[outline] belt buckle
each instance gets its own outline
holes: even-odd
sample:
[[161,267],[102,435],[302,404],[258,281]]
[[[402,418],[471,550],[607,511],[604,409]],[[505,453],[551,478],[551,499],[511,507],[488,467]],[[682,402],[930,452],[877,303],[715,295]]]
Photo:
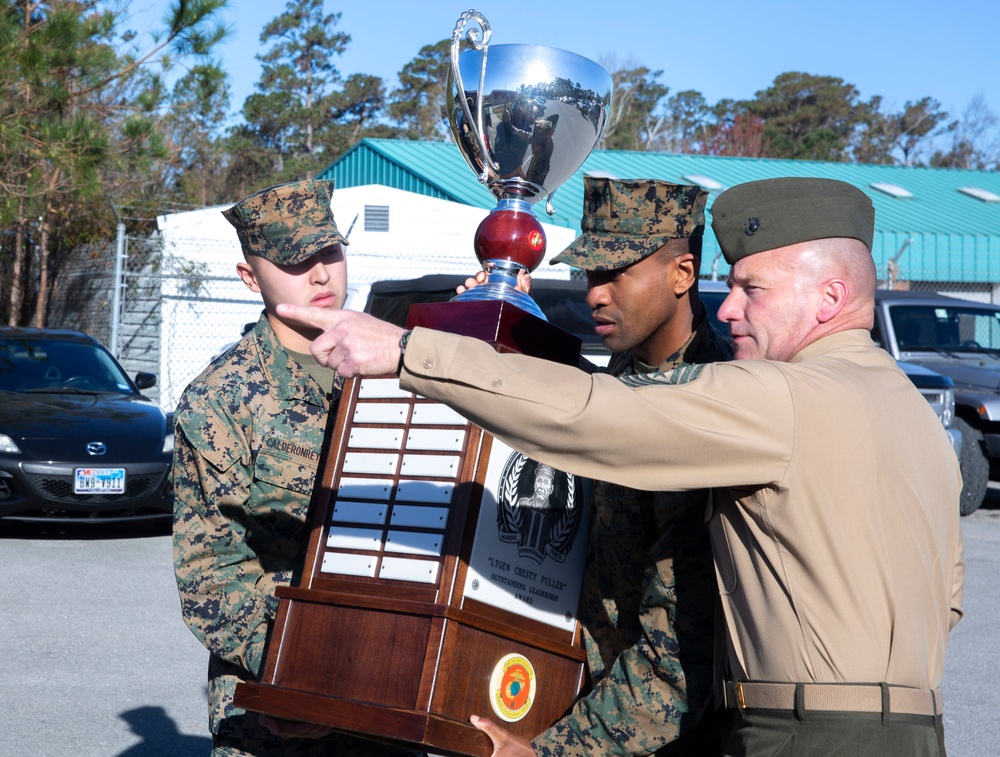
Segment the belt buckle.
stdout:
[[733,688],[735,696],[735,703],[737,707],[742,713],[746,708],[745,694],[742,680],[737,678],[733,682]]

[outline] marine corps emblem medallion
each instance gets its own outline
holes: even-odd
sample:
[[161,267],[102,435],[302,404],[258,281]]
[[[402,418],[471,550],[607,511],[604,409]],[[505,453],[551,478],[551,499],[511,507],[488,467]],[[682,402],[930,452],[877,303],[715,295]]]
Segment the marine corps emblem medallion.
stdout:
[[527,714],[535,700],[536,688],[536,677],[532,665],[524,656],[516,654],[508,654],[499,661],[492,672],[490,684],[490,699],[495,715],[507,722],[515,722],[521,719]]

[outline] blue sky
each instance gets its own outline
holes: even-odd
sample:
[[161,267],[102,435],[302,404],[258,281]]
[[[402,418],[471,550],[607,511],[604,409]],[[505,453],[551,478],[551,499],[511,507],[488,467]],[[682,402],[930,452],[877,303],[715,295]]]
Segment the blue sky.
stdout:
[[[326,11],[342,13],[338,27],[353,37],[347,51],[335,61],[342,74],[365,73],[381,76],[392,89],[398,72],[425,45],[450,37],[460,13],[471,7],[485,15],[493,29],[492,43],[529,43],[564,48],[601,62],[633,63],[664,72],[660,79],[673,93],[687,89],[699,90],[711,104],[723,98],[747,99],[768,86],[778,74],[789,71],[839,77],[857,87],[863,100],[880,94],[887,109],[901,110],[907,102],[930,96],[954,117],[961,116],[975,95],[982,95],[990,109],[1000,117],[1000,3],[996,0],[841,0],[825,3],[779,0],[710,0],[700,3],[597,0],[374,0],[343,2],[327,0]],[[233,108],[236,112],[259,78],[260,30],[284,9],[283,0],[232,0],[224,18],[233,31],[219,54],[231,78]],[[168,0],[131,0],[132,27],[141,32],[162,15]]]

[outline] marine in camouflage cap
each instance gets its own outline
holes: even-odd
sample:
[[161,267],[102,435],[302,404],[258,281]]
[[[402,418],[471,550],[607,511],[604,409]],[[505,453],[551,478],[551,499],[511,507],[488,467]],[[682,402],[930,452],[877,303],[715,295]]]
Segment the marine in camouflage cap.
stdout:
[[294,265],[335,244],[347,245],[348,241],[340,233],[336,225],[331,207],[331,201],[334,185],[332,181],[307,180],[265,188],[243,199],[222,213],[236,229],[244,254],[259,256],[279,265]]
[[719,195],[712,207],[713,222],[712,226],[726,260],[731,265],[746,256],[803,242],[825,238],[851,238],[861,240],[871,251],[874,229],[874,209],[871,199],[861,190],[845,182],[821,178],[787,177],[748,182],[735,186]]
[[582,234],[549,263],[564,263],[588,271],[616,270],[633,264],[652,254],[672,239],[698,239],[698,245],[692,245],[692,253],[701,254],[700,242],[704,232],[705,214],[708,193],[698,186],[677,184],[656,180],[623,180],[584,176],[584,215],[582,221]]

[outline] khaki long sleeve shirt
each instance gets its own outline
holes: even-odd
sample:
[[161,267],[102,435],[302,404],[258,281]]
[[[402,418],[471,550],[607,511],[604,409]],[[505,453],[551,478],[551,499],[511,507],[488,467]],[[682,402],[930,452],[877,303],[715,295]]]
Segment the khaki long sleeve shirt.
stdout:
[[732,675],[749,680],[825,682],[879,682],[936,689],[942,677],[948,631],[960,617],[964,569],[958,509],[961,479],[956,458],[936,416],[888,354],[876,347],[865,330],[844,331],[821,339],[799,352],[790,362],[745,361],[686,367],[683,384],[675,372],[617,379],[519,355],[499,354],[482,341],[416,328],[408,344],[400,384],[407,389],[445,403],[524,454],[566,472],[651,491],[712,487],[709,514],[714,559],[728,634]]

